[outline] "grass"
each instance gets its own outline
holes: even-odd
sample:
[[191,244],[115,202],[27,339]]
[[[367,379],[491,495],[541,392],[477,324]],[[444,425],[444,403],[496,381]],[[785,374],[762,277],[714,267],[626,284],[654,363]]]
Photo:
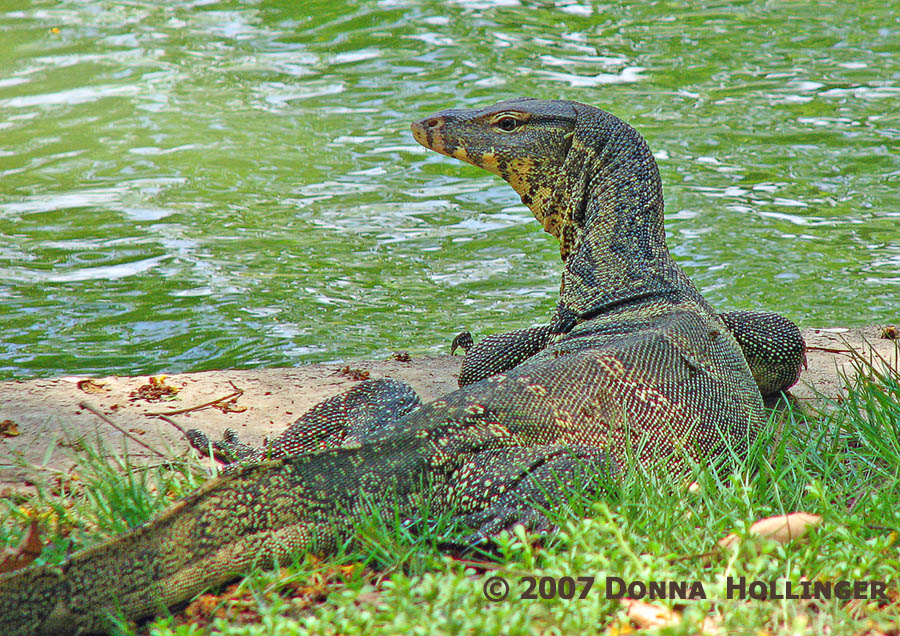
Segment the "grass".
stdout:
[[[449,556],[438,548],[456,530],[446,516],[414,529],[375,515],[359,525],[357,544],[325,562],[301,554],[291,566],[253,573],[222,593],[204,595],[182,612],[139,627],[120,625],[117,632],[184,636],[203,633],[242,634],[627,634],[637,630],[622,602],[606,595],[607,576],[630,581],[700,581],[707,599],[643,601],[676,610],[680,616],[656,631],[667,634],[896,634],[900,616],[900,546],[900,374],[895,370],[878,370],[867,360],[855,358],[859,377],[849,382],[847,396],[812,415],[788,409],[772,421],[743,462],[724,475],[697,466],[690,480],[633,466],[600,502],[575,498],[551,516],[561,531],[538,544],[521,529],[501,535],[492,554]],[[174,499],[196,487],[207,475],[195,457],[141,470],[95,443],[81,444],[77,482],[63,481],[30,497],[0,499],[0,543],[17,545],[31,517],[38,516],[50,542],[39,560],[59,563],[67,551],[94,544],[150,517]],[[887,581],[891,601],[727,599],[728,580],[793,582]],[[823,516],[823,522],[805,537],[785,544],[747,536],[752,523],[762,518],[801,510]],[[542,576],[546,593],[566,577],[593,577],[593,586],[582,599],[583,582],[576,582],[574,598],[540,598]],[[498,575],[510,584],[510,597],[497,603],[485,599],[485,582]],[[746,539],[736,548],[713,552],[717,541],[733,531]],[[535,577],[536,598],[522,598],[528,577]]]

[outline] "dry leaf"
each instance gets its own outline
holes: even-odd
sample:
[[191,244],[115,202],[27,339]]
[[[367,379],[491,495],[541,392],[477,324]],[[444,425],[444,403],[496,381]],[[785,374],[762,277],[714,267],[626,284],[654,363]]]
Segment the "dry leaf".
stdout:
[[356,605],[377,605],[382,599],[382,594],[376,590],[363,592],[356,595],[353,600]]
[[220,606],[221,597],[214,594],[207,593],[201,595],[191,602],[183,611],[184,616],[192,622],[197,622],[202,621],[207,622],[216,617],[225,618],[225,611],[224,607]]
[[165,383],[165,375],[151,376],[148,379],[148,384],[140,386],[136,391],[131,392],[129,396],[131,400],[142,399],[148,401],[159,401],[171,399],[182,389]]
[[722,633],[719,623],[714,618],[707,616],[700,625],[699,634],[706,636],[717,636]]
[[[203,594],[190,603],[181,613],[181,617],[191,624],[206,627],[216,619],[221,619],[237,624],[241,624],[249,622],[255,623],[259,622],[258,605],[247,590],[239,591],[238,585],[230,585],[220,594]],[[210,630],[204,629],[204,633]]]
[[[681,614],[674,610],[631,599],[622,599],[620,602],[627,607],[627,618],[640,629],[652,629],[678,625],[682,620]],[[719,624],[711,617],[705,617],[699,627],[698,634],[705,636],[717,636],[722,633]],[[620,628],[620,633],[624,633]]]
[[647,629],[669,626],[678,624],[681,620],[680,614],[674,610],[627,598],[620,601],[627,609],[627,616],[638,628]]
[[[796,512],[786,515],[779,515],[763,519],[753,524],[749,530],[749,535],[772,539],[780,543],[786,543],[791,540],[800,538],[805,535],[808,530],[821,522],[822,516],[803,512]],[[727,548],[739,542],[739,536],[733,533],[717,542],[720,547]]]
[[369,371],[361,369],[353,369],[348,365],[340,369],[339,373],[350,378],[354,380],[364,380],[368,379],[370,375]]
[[9,419],[5,419],[7,420],[0,421],[0,436],[5,437],[11,437],[20,435],[20,432],[16,423]]
[[629,636],[637,631],[632,626],[630,622],[626,621],[615,620],[608,626],[604,632],[604,636]]
[[40,554],[43,548],[42,542],[40,538],[40,532],[38,528],[37,519],[32,519],[31,523],[24,537],[16,548],[5,548],[0,554],[0,573],[7,572],[20,569],[25,567],[35,560]]
[[109,390],[105,383],[91,379],[77,381],[77,387],[85,393],[101,393]]
[[239,413],[247,411],[248,406],[238,405],[237,402],[239,396],[225,402],[220,402],[212,404],[212,407],[217,409],[224,413]]

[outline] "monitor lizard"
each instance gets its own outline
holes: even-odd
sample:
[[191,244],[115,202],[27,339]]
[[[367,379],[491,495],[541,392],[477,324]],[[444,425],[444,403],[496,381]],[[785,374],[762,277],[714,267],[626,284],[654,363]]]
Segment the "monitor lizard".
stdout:
[[[76,553],[59,566],[33,566],[0,576],[0,632],[8,634],[66,634],[104,631],[110,612],[132,619],[149,616],[252,568],[291,558],[304,551],[328,554],[353,535],[354,523],[373,511],[414,519],[425,508],[435,514],[450,513],[473,530],[472,542],[522,523],[538,532],[550,529],[542,510],[558,505],[572,488],[600,493],[630,457],[677,466],[743,456],[764,422],[763,402],[751,371],[733,334],[672,259],[665,244],[661,183],[656,164],[645,141],[634,129],[605,111],[576,102],[518,99],[480,109],[443,111],[413,124],[414,138],[428,148],[487,169],[508,181],[548,231],[560,239],[564,270],[558,307],[550,324],[513,337],[506,353],[528,352],[516,365],[482,361],[491,344],[473,347],[471,364],[490,367],[490,373],[431,403],[421,404],[410,388],[393,380],[366,381],[316,407],[298,420],[264,455],[225,443],[242,460],[156,517],[121,536]],[[776,350],[773,364],[784,365],[779,352],[789,335],[763,334],[762,350]]]

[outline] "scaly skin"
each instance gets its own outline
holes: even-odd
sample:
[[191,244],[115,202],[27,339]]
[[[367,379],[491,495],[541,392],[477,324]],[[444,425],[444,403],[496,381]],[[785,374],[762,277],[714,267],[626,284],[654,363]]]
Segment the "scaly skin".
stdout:
[[[589,132],[570,131],[566,125],[558,129],[562,135],[547,135],[559,113],[543,112],[540,128],[528,127],[535,122],[527,108],[515,109],[530,100],[515,100],[502,104],[511,106],[509,111],[484,112],[496,124],[502,118],[522,121],[523,127],[508,131],[483,127],[489,120],[470,119],[464,114],[472,111],[449,111],[414,124],[413,131],[418,142],[441,153],[484,168],[510,183],[547,232],[560,239],[560,254],[566,266],[561,289],[561,301],[554,321],[549,325],[490,335],[467,351],[459,379],[461,387],[513,368],[551,343],[553,335],[566,332],[576,321],[584,321],[585,310],[578,305],[603,304],[591,296],[606,293],[613,298],[629,285],[643,286],[650,280],[640,268],[645,260],[655,261],[658,254],[652,250],[666,249],[661,224],[631,215],[629,223],[640,222],[644,227],[624,226],[628,215],[617,215],[618,229],[603,235],[616,238],[616,246],[598,243],[580,247],[583,254],[569,262],[584,236],[584,217],[590,190],[597,188],[601,175],[587,168],[597,162],[597,153],[621,153],[592,143]],[[739,344],[762,396],[774,396],[793,387],[806,363],[805,344],[796,325],[776,313],[756,311],[735,311],[718,315]],[[447,118],[457,126],[467,126],[466,135],[445,136]],[[654,165],[651,189],[656,192],[659,216],[662,212],[661,188]],[[634,174],[630,179],[608,180],[602,187],[634,186]],[[630,239],[641,240],[646,249],[629,251],[625,244]],[[604,262],[604,279],[597,279],[592,262]],[[616,259],[625,256],[625,267],[609,267]],[[633,197],[608,197],[611,202],[633,201]],[[560,101],[586,112],[592,107]],[[560,144],[544,155],[544,144]],[[580,289],[566,291],[567,283],[579,285]],[[667,253],[658,263],[669,261]],[[581,118],[587,125],[589,116]]]
[[760,394],[735,338],[670,257],[665,244],[660,178],[647,145],[636,131],[606,112],[572,102],[521,99],[479,110],[445,111],[413,124],[413,134],[422,145],[498,173],[516,189],[548,231],[560,238],[565,267],[558,311],[550,326],[519,338],[506,353],[526,352],[520,363],[423,406],[405,386],[392,381],[366,381],[303,416],[270,448],[255,454],[235,445],[243,464],[267,455],[282,458],[250,466],[238,465],[133,532],[75,555],[59,568],[32,567],[0,577],[0,634],[72,633],[102,630],[110,611],[132,618],[144,617],[250,568],[308,551],[328,554],[352,534],[353,523],[376,512],[416,519],[423,509],[455,515],[485,538],[522,521],[535,530],[548,528],[539,508],[555,506],[573,489],[601,492],[603,481],[630,455],[678,468],[687,461],[708,462],[744,452],[764,420]]

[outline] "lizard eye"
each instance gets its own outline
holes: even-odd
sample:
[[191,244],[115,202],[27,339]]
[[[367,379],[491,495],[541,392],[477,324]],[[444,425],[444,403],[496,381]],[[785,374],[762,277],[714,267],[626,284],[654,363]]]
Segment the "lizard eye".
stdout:
[[495,125],[501,130],[505,132],[510,132],[515,130],[521,125],[521,121],[510,115],[502,117],[497,121]]

